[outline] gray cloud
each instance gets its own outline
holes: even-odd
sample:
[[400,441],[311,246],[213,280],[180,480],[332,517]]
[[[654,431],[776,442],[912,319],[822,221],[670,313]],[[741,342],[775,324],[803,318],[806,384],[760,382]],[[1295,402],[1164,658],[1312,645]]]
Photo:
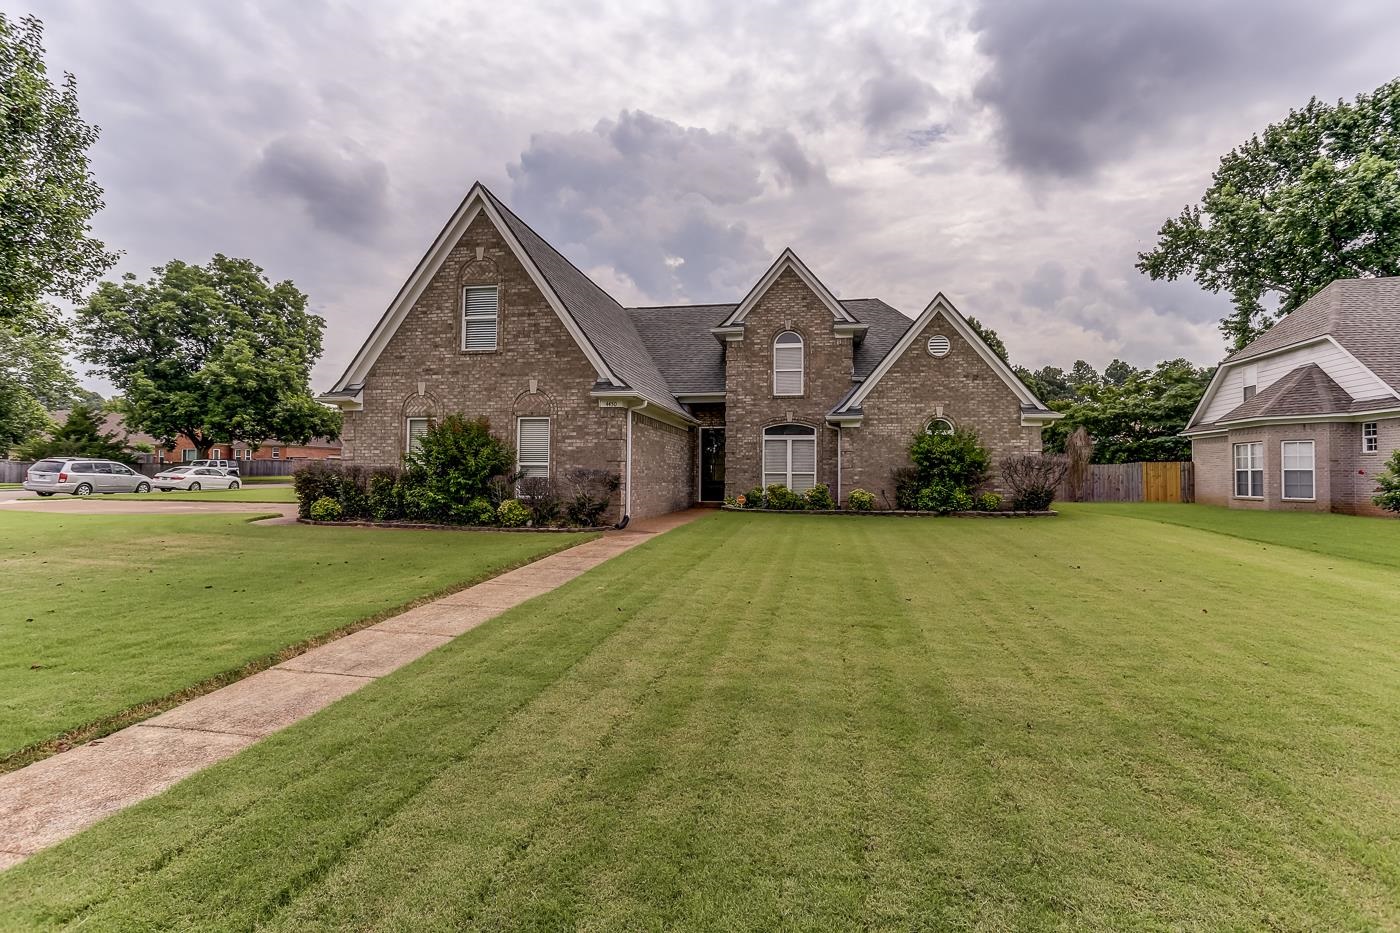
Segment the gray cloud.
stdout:
[[601,120],[591,131],[538,133],[510,169],[513,203],[543,234],[583,267],[608,266],[632,282],[638,299],[652,301],[729,299],[757,277],[774,252],[731,211],[778,189],[789,191],[826,183],[825,169],[806,153],[790,131],[745,132],[688,127],[639,111],[624,111],[616,120]]
[[1103,164],[1125,157],[1150,139],[1161,140],[1177,122],[1191,121],[1198,130],[1241,106],[1279,97],[1295,106],[1321,91],[1313,69],[1298,69],[1299,62],[1317,62],[1335,55],[1355,56],[1360,46],[1377,41],[1374,30],[1359,32],[1346,3],[1321,5],[1308,0],[1273,0],[1223,5],[1213,0],[1017,0],[985,0],[972,19],[979,49],[991,65],[974,89],[975,97],[997,115],[1003,156],[1010,165],[1033,174],[1082,178]]
[[372,238],[376,228],[382,224],[388,212],[389,175],[385,165],[347,145],[332,146],[323,138],[284,135],[265,146],[250,174],[255,190],[268,195],[289,197],[301,203],[319,229],[334,235],[363,240]]

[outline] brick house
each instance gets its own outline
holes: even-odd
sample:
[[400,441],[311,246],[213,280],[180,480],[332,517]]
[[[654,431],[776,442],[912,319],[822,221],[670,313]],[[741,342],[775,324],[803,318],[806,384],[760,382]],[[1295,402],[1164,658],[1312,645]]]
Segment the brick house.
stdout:
[[1197,501],[1236,508],[1385,514],[1371,502],[1377,473],[1400,444],[1400,277],[1336,280],[1251,343],[1226,359],[1219,367],[1184,433],[1191,439]]
[[575,466],[613,470],[622,478],[619,512],[636,518],[662,513],[780,482],[800,491],[825,482],[839,500],[854,487],[892,495],[892,470],[907,464],[907,446],[917,431],[972,427],[993,454],[1039,450],[1041,426],[1055,418],[940,294],[913,321],[878,299],[840,300],[788,249],[738,303],[626,309],[569,262],[484,187],[476,184],[418,265],[335,386],[320,399],[344,410],[343,461],[366,465],[395,465],[430,420],[451,413],[483,415],[516,446],[521,472],[559,477]]

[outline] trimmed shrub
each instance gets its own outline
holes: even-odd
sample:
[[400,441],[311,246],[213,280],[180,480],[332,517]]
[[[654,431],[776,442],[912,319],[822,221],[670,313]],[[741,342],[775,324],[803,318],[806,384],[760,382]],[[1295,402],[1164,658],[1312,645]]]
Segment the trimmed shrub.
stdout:
[[531,510],[519,501],[515,499],[508,499],[501,502],[496,514],[497,521],[504,527],[520,527],[526,524],[531,518]]
[[454,413],[430,424],[427,432],[420,437],[416,448],[406,455],[404,484],[410,489],[405,498],[405,510],[412,519],[428,521],[471,522],[477,513],[471,504],[474,499],[486,496],[492,479],[511,470],[515,461],[512,447],[490,433],[490,421],[485,418],[468,419]]
[[848,495],[848,506],[851,510],[864,512],[872,510],[875,502],[875,498],[874,494],[866,490],[857,488],[852,490]]
[[1377,477],[1377,491],[1371,502],[1377,506],[1390,512],[1400,512],[1400,449],[1397,449],[1388,460],[1385,468]]
[[993,492],[985,492],[975,497],[975,510],[985,512],[992,512],[1000,510],[1002,501],[1002,497],[998,494]]
[[571,524],[586,527],[596,527],[611,504],[613,495],[620,487],[621,480],[617,473],[605,470],[581,468],[574,468],[565,473],[565,480],[572,493],[564,508]]
[[765,489],[766,508],[778,510],[803,510],[807,506],[803,497],[783,484],[771,484]]
[[1054,500],[1057,489],[1069,469],[1069,459],[1063,455],[1029,454],[1013,454],[1002,458],[998,465],[1002,482],[1011,493],[1013,509],[1019,511],[1043,511],[1048,509]]
[[823,484],[817,484],[803,494],[807,508],[817,510],[830,510],[835,508],[835,502],[827,485]]
[[325,496],[314,501],[309,508],[309,518],[315,521],[325,521],[329,522],[341,520],[343,516],[342,505],[335,499]]

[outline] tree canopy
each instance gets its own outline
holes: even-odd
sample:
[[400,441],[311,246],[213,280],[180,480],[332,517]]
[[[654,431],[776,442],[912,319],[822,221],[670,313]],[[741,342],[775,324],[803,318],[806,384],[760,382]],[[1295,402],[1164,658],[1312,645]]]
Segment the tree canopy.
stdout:
[[81,301],[83,291],[117,259],[90,232],[90,219],[103,206],[102,191],[90,174],[87,151],[97,139],[98,129],[85,123],[79,113],[75,78],[66,72],[59,87],[50,80],[45,66],[41,21],[29,15],[17,23],[0,13],[0,97],[4,118],[0,123],[0,324],[25,315],[27,327],[44,323],[46,317],[29,318],[39,300],[49,296]]
[[[1152,278],[1172,280],[1189,275],[1206,290],[1230,295],[1235,309],[1220,324],[1231,348],[1239,349],[1336,278],[1400,275],[1400,78],[1350,102],[1322,103],[1315,98],[1224,156],[1199,204],[1188,206],[1160,227],[1156,248],[1139,254],[1138,268]],[[1265,299],[1277,304],[1271,311]]]
[[128,273],[120,283],[104,282],[78,311],[77,332],[81,358],[95,366],[124,395],[121,405],[129,427],[153,435],[168,444],[183,435],[205,456],[213,443],[239,441],[255,445],[270,438],[300,444],[316,436],[337,436],[341,415],[315,401],[309,390],[310,372],[322,351],[323,319],[307,311],[307,297],[288,280],[273,284],[253,261],[218,255],[203,266],[174,261],[153,270],[154,275],[144,283]]

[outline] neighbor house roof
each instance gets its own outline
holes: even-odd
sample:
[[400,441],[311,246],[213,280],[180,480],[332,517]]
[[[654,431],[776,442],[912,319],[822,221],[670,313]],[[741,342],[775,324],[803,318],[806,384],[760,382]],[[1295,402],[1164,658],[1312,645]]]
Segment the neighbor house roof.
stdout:
[[1362,279],[1341,279],[1331,283],[1248,345],[1227,358],[1226,363],[1242,362],[1290,346],[1329,336],[1394,390],[1400,391],[1400,276]]

